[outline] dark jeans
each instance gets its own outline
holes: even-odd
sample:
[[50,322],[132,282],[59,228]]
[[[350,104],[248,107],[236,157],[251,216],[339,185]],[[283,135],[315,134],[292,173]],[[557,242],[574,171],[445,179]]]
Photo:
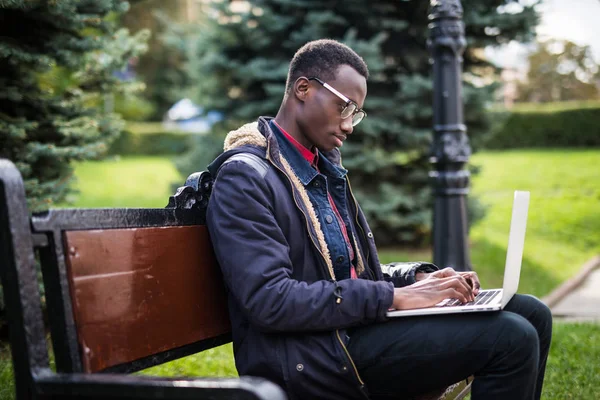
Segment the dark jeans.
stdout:
[[473,375],[472,399],[507,399],[511,400],[528,399],[540,399],[552,330],[552,319],[549,309],[536,298],[526,295],[516,295],[507,305],[504,311],[430,316],[393,318],[386,322],[353,329],[349,332],[350,338],[348,349],[373,399],[408,399],[452,384]]

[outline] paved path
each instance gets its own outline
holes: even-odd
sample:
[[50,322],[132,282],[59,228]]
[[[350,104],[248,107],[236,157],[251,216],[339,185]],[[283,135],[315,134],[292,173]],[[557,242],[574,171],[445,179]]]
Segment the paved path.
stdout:
[[551,305],[553,316],[557,319],[571,321],[584,321],[588,322],[592,321],[600,323],[600,265],[596,262],[591,270],[585,273],[581,283],[561,297],[555,304]]

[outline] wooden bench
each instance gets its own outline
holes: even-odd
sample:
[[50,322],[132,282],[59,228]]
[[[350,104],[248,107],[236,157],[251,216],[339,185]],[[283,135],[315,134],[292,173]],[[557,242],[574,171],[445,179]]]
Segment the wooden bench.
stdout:
[[[204,218],[206,195],[200,179],[171,198],[168,209],[73,209],[53,210],[30,217],[27,210],[22,177],[10,161],[0,159],[0,275],[5,297],[16,385],[17,399],[70,399],[286,399],[285,394],[278,386],[262,378],[162,378],[124,374],[140,370],[230,342],[230,330],[224,286],[210,244]],[[35,269],[34,251],[38,252],[42,269],[50,336],[56,364],[56,372],[50,369],[41,299]]]
[[[0,277],[4,290],[18,399],[251,399],[286,399],[285,394],[278,386],[264,379],[253,377],[229,378],[184,378],[170,379],[127,374],[227,343],[231,340],[225,289],[205,225],[205,212],[213,182],[206,173],[193,174],[169,201],[167,209],[54,209],[30,217],[27,210],[22,178],[11,161],[0,159]],[[35,267],[34,251],[38,252],[42,271],[49,328],[45,326]],[[463,382],[450,394],[432,394],[421,399],[461,399],[469,390]],[[57,371],[50,370],[46,336],[49,329]]]

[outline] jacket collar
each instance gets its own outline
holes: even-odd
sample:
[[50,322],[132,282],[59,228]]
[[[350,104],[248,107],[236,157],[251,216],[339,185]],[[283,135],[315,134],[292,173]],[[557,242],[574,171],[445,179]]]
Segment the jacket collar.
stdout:
[[[263,126],[276,140],[279,150],[284,158],[288,161],[296,175],[305,187],[319,174],[276,126],[275,124],[271,123],[272,118],[266,118],[262,117],[267,123]],[[348,171],[340,165],[335,165],[331,160],[341,161],[340,153],[338,149],[327,152],[319,151],[319,161],[318,166],[321,173],[329,177],[341,178],[345,177]],[[259,128],[262,126],[259,121]],[[270,136],[267,133],[267,138]]]
[[[281,154],[289,163],[292,168],[294,173],[300,180],[305,187],[307,185],[319,174],[293,145],[273,123],[269,123],[267,126],[274,136],[277,141]],[[273,120],[270,118],[269,122]]]
[[[281,155],[287,160],[295,174],[304,186],[308,185],[318,174],[278,129],[271,123],[272,117],[260,117],[257,122],[247,124],[234,131],[229,132],[224,142],[224,152],[209,167],[209,171],[215,173],[223,162],[236,153],[248,151],[279,164]],[[341,158],[339,148],[328,152],[319,152],[319,168],[321,173],[329,177],[344,178],[348,171],[341,166]]]

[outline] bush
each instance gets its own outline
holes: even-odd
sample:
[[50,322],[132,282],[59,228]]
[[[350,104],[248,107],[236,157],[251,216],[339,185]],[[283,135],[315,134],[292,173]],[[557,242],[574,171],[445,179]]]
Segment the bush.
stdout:
[[181,154],[186,152],[190,149],[192,142],[192,137],[199,136],[189,133],[175,131],[173,132],[165,131],[161,124],[157,123],[147,124],[139,124],[128,124],[125,130],[118,139],[113,142],[109,150],[109,154],[114,155],[158,155]]
[[579,108],[575,108],[570,104],[545,105],[537,108],[521,106],[514,111],[496,111],[492,112],[495,123],[490,136],[484,143],[485,147],[493,149],[557,147],[600,147],[600,103],[591,103],[581,104]]
[[[543,103],[531,103],[533,102],[515,103],[514,106],[509,110],[513,112],[543,112],[550,113],[569,110],[580,109],[595,109],[600,108],[600,100],[582,100],[580,101],[562,101]],[[498,108],[498,110],[507,110],[503,108]]]
[[122,116],[122,118],[129,121],[142,121],[146,120],[155,113],[155,106],[149,101],[140,96],[132,94],[118,94],[114,96],[114,111]]

